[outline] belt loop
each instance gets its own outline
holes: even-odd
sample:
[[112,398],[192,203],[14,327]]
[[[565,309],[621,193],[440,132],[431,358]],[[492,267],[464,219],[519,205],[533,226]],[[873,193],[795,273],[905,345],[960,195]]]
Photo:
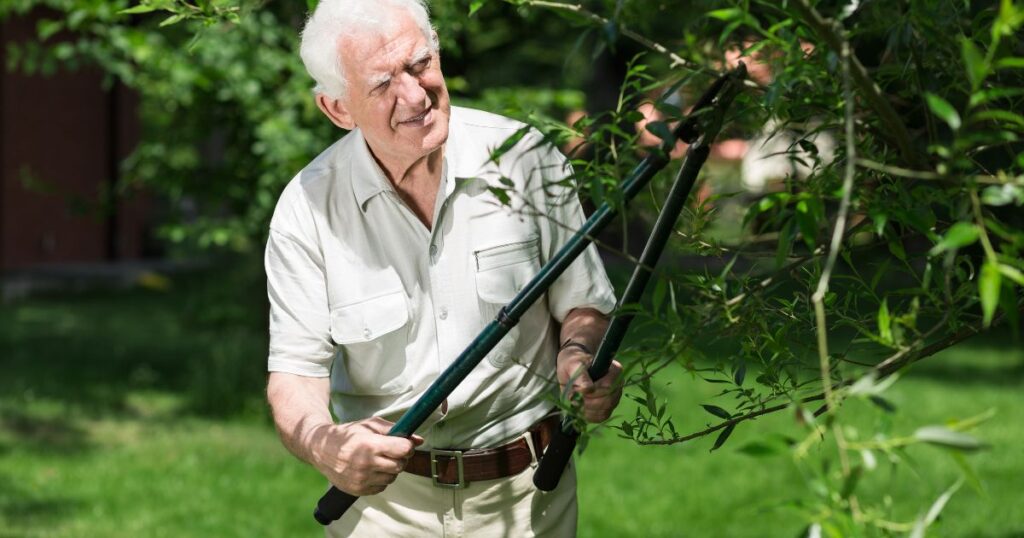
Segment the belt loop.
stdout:
[[533,432],[528,430],[522,436],[526,443],[531,455],[531,459],[530,468],[536,468],[538,464],[539,457],[534,443]]

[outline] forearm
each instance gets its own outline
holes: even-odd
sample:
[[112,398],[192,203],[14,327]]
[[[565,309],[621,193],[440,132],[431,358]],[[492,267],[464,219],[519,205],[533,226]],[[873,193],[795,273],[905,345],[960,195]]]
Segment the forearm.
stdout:
[[334,423],[329,411],[329,378],[314,378],[272,371],[268,379],[267,394],[276,428],[285,447],[298,458],[314,466],[318,466],[318,450],[322,448],[326,430]]
[[562,324],[559,342],[560,347],[568,341],[577,342],[587,347],[591,353],[595,353],[607,328],[609,321],[607,317],[596,310],[588,308],[577,308],[569,312]]

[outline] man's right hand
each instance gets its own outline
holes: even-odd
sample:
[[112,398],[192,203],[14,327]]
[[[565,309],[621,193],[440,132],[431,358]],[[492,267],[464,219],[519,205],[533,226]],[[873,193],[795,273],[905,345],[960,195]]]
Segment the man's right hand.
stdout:
[[322,425],[312,432],[314,465],[331,483],[343,491],[356,496],[374,495],[381,492],[394,481],[412,456],[415,447],[423,443],[423,439],[415,434],[410,439],[385,435],[394,424],[380,418],[372,418],[343,424]]

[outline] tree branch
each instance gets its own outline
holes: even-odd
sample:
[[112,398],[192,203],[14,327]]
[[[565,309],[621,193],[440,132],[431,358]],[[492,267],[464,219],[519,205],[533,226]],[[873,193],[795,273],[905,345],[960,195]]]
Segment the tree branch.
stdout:
[[[938,341],[921,349],[915,353],[909,353],[903,350],[882,362],[872,370],[881,378],[887,377],[909,365],[925,359],[981,333],[985,330],[984,325],[978,324],[969,327],[944,339]],[[684,436],[665,439],[636,441],[641,445],[668,445],[680,443],[696,439],[737,424],[786,409],[793,404],[789,402],[742,415],[707,428]],[[825,396],[824,392],[819,394],[803,398],[796,401],[803,403],[823,400]],[[850,380],[832,385],[831,389],[836,390],[852,384],[856,380]],[[993,321],[993,327],[1003,320],[1003,315]]]
[[[708,74],[717,77],[724,73],[696,64],[683,58],[663,45],[648,38],[630,29],[624,25],[613,21],[586,9],[580,4],[572,4],[547,0],[520,0],[514,2],[515,4],[567,11],[575,13],[593,22],[602,26],[612,23],[616,25],[621,34],[648,48],[666,56],[671,60],[670,69],[681,67],[695,72]],[[748,87],[764,91],[764,87],[753,81],[745,78],[742,83]]]
[[[881,90],[873,81],[865,68],[851,52],[850,59],[851,76],[869,105],[878,115],[885,128],[879,131],[882,136],[889,139],[896,146],[906,162],[919,168],[925,165],[919,153],[913,150],[912,139],[908,130]],[[836,51],[840,53],[848,42],[845,37],[844,32],[838,25],[822,17],[820,13],[805,0],[795,0],[791,4],[808,26]]]

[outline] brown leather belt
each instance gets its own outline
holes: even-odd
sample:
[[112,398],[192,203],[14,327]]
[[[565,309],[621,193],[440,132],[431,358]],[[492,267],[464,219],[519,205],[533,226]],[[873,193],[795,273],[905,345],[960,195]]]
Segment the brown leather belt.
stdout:
[[[428,451],[416,451],[404,470],[413,474],[434,479],[434,486],[448,488],[463,488],[469,482],[501,478],[516,475],[523,471],[534,462],[534,450],[538,458],[548,444],[555,429],[559,427],[560,421],[558,415],[552,415],[535,424],[526,434],[507,444],[496,448],[463,450],[435,449]],[[528,434],[533,444],[532,450],[526,438]]]

